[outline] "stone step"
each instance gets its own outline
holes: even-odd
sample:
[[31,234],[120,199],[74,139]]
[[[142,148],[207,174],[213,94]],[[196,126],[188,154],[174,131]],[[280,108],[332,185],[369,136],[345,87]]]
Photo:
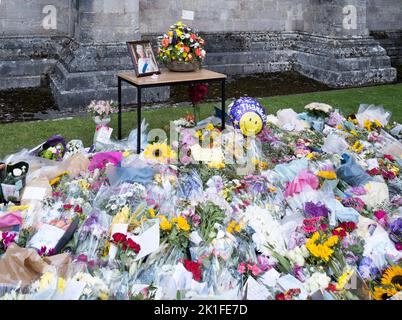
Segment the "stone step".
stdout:
[[5,90],[21,88],[33,88],[42,86],[43,82],[43,78],[40,76],[13,76],[9,77],[0,77],[0,90]]
[[52,72],[57,61],[53,59],[46,59],[36,60],[33,59],[29,60],[22,60],[0,61],[0,78],[4,77],[13,76],[39,76],[43,74],[48,74]]
[[221,64],[242,64],[255,63],[256,60],[260,63],[277,62],[290,59],[289,58],[293,54],[288,50],[272,50],[268,51],[258,51],[230,52],[212,53],[208,53],[207,56],[206,64],[210,65]]
[[288,61],[284,62],[276,62],[245,64],[233,64],[211,65],[206,65],[206,68],[211,70],[229,75],[240,75],[244,74],[265,73],[271,73],[289,71],[292,69],[292,63]]
[[[92,85],[88,87],[77,87],[73,89],[65,89],[65,83],[59,81],[55,75],[50,75],[50,86],[57,105],[62,108],[69,107],[77,107],[89,104],[92,100],[112,100],[117,101],[118,97],[117,79],[115,73],[113,76],[114,82],[112,86],[106,86],[104,82],[102,85],[92,83]],[[166,101],[170,95],[170,91],[168,87],[162,87],[160,88],[152,88],[144,89],[143,94],[143,103]],[[123,83],[122,90],[122,104],[135,104],[137,101],[137,90],[133,86]],[[85,75],[81,75],[71,74],[72,78],[81,80],[86,83],[90,83],[90,80],[85,79]],[[92,76],[88,76],[91,80]]]
[[396,79],[397,73],[396,69],[391,67],[385,68],[377,68],[360,71],[360,70],[341,71],[341,72],[324,69],[318,66],[306,65],[299,63],[295,63],[294,69],[303,75],[326,84],[331,87],[338,88],[343,88],[363,86],[383,84],[392,82],[392,79]]

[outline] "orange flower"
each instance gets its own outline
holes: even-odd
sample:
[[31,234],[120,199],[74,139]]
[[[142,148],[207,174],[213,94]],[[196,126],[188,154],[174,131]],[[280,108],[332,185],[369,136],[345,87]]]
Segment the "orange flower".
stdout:
[[165,38],[162,40],[162,46],[164,47],[168,47],[170,42],[169,43],[169,39]]
[[190,48],[187,46],[185,46],[184,49],[185,52],[188,53],[190,52]]
[[197,48],[195,52],[195,53],[197,57],[201,56],[201,49],[199,48]]

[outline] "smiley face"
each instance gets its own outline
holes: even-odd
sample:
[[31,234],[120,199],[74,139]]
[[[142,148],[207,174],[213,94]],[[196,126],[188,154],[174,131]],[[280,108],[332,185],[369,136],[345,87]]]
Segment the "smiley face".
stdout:
[[263,126],[263,122],[261,118],[257,113],[253,112],[247,112],[241,117],[240,124],[240,128],[243,134],[247,136],[251,136],[256,135],[260,132],[261,132]]

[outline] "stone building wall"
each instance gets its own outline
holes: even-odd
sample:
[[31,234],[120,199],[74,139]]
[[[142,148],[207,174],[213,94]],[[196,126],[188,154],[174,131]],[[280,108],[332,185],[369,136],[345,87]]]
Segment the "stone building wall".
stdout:
[[370,31],[370,33],[387,51],[387,53],[395,64],[402,64],[402,0],[369,0],[367,10],[367,25]]
[[[157,37],[176,21],[181,20],[200,30],[206,40],[208,53],[206,64],[208,68],[229,74],[244,74],[293,70],[335,87],[344,87],[392,82],[397,75],[390,62],[402,62],[402,0],[118,0],[0,0],[0,89],[50,85],[59,106],[85,105],[90,99],[117,99],[115,72],[132,70],[132,63],[126,47],[126,40],[150,39],[155,43]],[[166,90],[151,90],[144,95],[150,101],[165,99],[170,92]],[[135,102],[136,90],[127,86],[124,90],[124,102]],[[183,10],[194,11],[194,20],[182,19]]]
[[140,0],[140,29],[142,34],[155,33],[160,33],[164,31],[173,23],[182,17],[182,10],[194,11],[194,20],[191,26],[204,32],[229,32],[240,31],[244,32],[261,31],[293,31],[297,27],[294,22],[296,20],[302,21],[302,12],[308,0],[227,0],[223,1],[209,0],[183,0],[179,1],[175,0],[171,1],[161,0]]

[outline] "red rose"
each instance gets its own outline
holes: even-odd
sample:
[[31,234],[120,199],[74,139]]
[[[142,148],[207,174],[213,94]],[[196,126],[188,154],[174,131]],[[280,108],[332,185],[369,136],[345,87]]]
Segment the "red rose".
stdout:
[[344,222],[340,224],[339,227],[343,228],[345,230],[350,233],[351,232],[355,230],[356,228],[356,224],[353,222]]
[[277,294],[275,297],[275,300],[285,300],[285,295],[283,293],[279,293],[281,294]]
[[133,241],[132,239],[128,238],[125,244],[132,250],[137,254],[138,254],[141,248],[139,244]]
[[117,244],[123,243],[125,242],[127,238],[126,235],[125,235],[121,233],[115,233],[114,235],[113,233],[112,239],[113,237],[113,242]]
[[75,212],[78,213],[82,213],[83,211],[83,209],[78,205],[76,205],[74,209]]
[[191,272],[193,275],[193,279],[196,281],[201,281],[201,271],[202,273],[201,267],[201,263],[190,261],[192,260],[183,260],[182,262],[187,271]]
[[332,233],[334,236],[337,236],[341,238],[342,239],[347,235],[345,229],[344,230],[341,226],[340,228],[333,230]]
[[378,168],[374,168],[374,169],[368,171],[368,174],[372,176],[379,175],[380,173],[379,169]]
[[65,204],[63,207],[64,210],[70,210],[73,206],[70,204]]
[[331,292],[335,292],[336,290],[337,292],[336,285],[331,283],[331,285],[330,283],[326,289],[326,291]]
[[386,154],[385,156],[384,154],[384,158],[392,162],[395,162],[395,158],[391,155]]

